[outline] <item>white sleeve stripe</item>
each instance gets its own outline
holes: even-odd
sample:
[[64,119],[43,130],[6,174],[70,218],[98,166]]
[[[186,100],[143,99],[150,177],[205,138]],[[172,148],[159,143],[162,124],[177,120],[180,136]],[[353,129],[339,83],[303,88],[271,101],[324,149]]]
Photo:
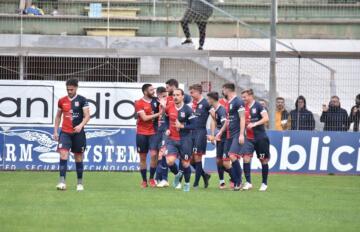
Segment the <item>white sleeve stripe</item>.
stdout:
[[141,110],[137,112],[138,114],[142,112],[144,112],[144,110]]
[[83,106],[82,108],[84,109],[85,108],[89,108],[91,106]]
[[241,107],[243,108],[239,108],[238,112],[242,112],[245,111],[245,108]]
[[226,121],[226,118],[222,118],[224,119],[221,119],[221,122]]

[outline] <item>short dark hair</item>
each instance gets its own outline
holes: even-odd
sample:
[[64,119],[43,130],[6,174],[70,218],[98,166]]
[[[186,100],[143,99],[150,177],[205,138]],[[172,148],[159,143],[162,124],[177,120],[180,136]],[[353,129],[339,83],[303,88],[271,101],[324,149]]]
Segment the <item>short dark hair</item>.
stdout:
[[190,86],[189,89],[190,90],[195,90],[201,93],[202,93],[202,85],[200,84],[194,84]]
[[235,84],[233,83],[229,83],[231,82],[223,84],[222,88],[223,86],[223,88],[231,90],[231,91],[235,91]]
[[218,92],[216,92],[212,91],[214,92],[209,92],[207,95],[208,97],[216,101],[220,100],[219,99],[219,95]]
[[254,93],[252,89],[248,89],[244,90],[240,93],[243,94],[247,93],[248,95],[252,95],[253,97]]
[[278,97],[277,96],[276,101],[280,100],[284,101],[286,100],[282,97]]
[[144,84],[143,83],[142,90],[143,93],[148,90],[148,88],[152,86],[151,84]]
[[177,88],[173,91],[180,91],[183,96],[184,96],[184,90],[180,88]]
[[157,87],[156,92],[157,94],[161,94],[162,93],[167,92],[165,87],[161,86],[159,87]]
[[70,78],[72,79],[68,79],[66,82],[66,86],[71,86],[78,87],[78,81],[79,83],[78,79],[74,78]]
[[331,95],[331,99],[335,98],[339,100],[341,99],[336,95],[332,96]]
[[168,80],[164,83],[170,86],[175,86],[177,89],[179,86],[179,84],[177,80],[175,79],[170,79]]

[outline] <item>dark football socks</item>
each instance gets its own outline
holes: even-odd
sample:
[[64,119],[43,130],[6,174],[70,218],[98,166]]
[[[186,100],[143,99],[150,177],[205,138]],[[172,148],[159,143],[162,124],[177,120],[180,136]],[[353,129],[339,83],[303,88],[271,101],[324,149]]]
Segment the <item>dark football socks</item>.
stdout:
[[199,184],[200,177],[201,177],[203,173],[202,162],[196,162],[195,167],[196,165],[195,173],[195,177],[194,186],[198,186]]
[[150,179],[153,179],[156,171],[156,167],[150,167]]
[[147,180],[147,169],[141,169],[140,171],[141,173],[142,179],[145,183]]
[[183,172],[184,176],[185,183],[189,183],[190,182],[191,172],[191,168],[190,166],[186,168],[184,168],[184,174]]
[[78,184],[82,184],[83,174],[83,162],[76,162],[76,169]]
[[60,159],[59,171],[60,173],[60,182],[63,183],[65,182],[67,167],[67,160]]
[[243,166],[244,170],[244,174],[247,182],[250,183],[251,183],[251,164],[249,163],[244,163]]
[[268,175],[269,171],[269,167],[268,164],[262,164],[262,182],[267,185]]
[[219,178],[219,180],[224,180],[224,167],[221,165],[217,165],[217,169]]
[[177,175],[179,172],[177,165],[174,163],[173,165],[169,166],[168,166],[171,172],[175,175]]

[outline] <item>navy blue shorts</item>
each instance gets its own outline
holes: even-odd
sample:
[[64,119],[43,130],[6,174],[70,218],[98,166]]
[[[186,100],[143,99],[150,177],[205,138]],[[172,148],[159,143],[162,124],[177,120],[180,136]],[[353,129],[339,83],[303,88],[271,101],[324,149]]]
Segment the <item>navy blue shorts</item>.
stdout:
[[136,136],[136,140],[137,152],[140,153],[146,153],[146,154],[150,151],[154,150],[157,151],[158,149],[158,147],[156,135],[143,135],[137,134]]
[[231,154],[235,155],[240,156],[242,148],[242,146],[239,142],[239,133],[236,133],[233,137],[226,140],[226,144],[225,145],[229,155],[230,154]]
[[221,141],[216,141],[216,149],[217,159],[228,160],[229,158],[228,153],[226,147],[226,139],[221,139]]
[[245,142],[244,146],[243,146],[241,151],[241,155],[253,155],[254,152],[256,152],[258,159],[270,159],[270,142],[267,136],[263,138],[254,140],[250,140],[246,139]]
[[79,133],[71,133],[61,132],[59,136],[58,150],[64,149],[65,150],[71,151],[73,153],[82,153],[85,151],[86,147],[86,138],[85,131],[83,130]]
[[166,144],[166,155],[169,156],[174,156],[178,157],[182,160],[188,161],[191,159],[192,153],[192,142],[190,137],[184,137],[186,138],[182,138],[179,141],[168,138]]
[[154,141],[157,145],[157,150],[159,150],[164,147],[166,142],[166,138],[167,136],[165,135],[165,131],[159,131],[153,136],[155,136],[154,140],[156,141]]
[[206,153],[207,143],[207,131],[204,127],[204,129],[197,129],[192,131],[193,149],[193,153],[204,154]]

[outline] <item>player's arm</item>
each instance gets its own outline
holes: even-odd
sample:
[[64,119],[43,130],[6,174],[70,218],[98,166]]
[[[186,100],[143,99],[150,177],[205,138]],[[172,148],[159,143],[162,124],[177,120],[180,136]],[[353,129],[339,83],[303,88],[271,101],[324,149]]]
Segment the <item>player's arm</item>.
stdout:
[[221,119],[222,125],[221,129],[220,129],[215,138],[216,140],[220,141],[221,139],[222,134],[226,131],[227,123],[226,119],[225,117]]
[[81,131],[88,122],[89,122],[90,118],[90,113],[89,106],[84,106],[82,110],[83,110],[83,119],[81,123],[75,127],[74,128],[74,132],[77,133],[81,132]]
[[59,108],[55,117],[55,122],[53,136],[54,140],[58,141],[59,137],[58,132],[61,120],[62,112],[63,111]]
[[139,111],[138,114],[138,115],[141,119],[143,121],[149,121],[159,117],[162,113],[162,111],[160,111],[157,113],[150,115],[145,115],[147,114],[143,111]]
[[179,122],[179,120],[176,120],[175,126],[177,127],[175,128],[183,129],[192,130],[196,128],[196,122],[195,118],[192,113],[193,112],[187,112],[186,115],[187,120],[183,123]]
[[212,117],[211,116],[210,127],[210,135],[207,136],[207,138],[210,142],[214,143],[215,141],[215,136],[216,122],[214,118]]
[[240,131],[239,142],[240,144],[244,144],[245,140],[245,135],[244,137],[245,133],[245,108],[242,106],[241,106],[238,111],[238,112],[240,119]]
[[257,126],[264,125],[267,123],[268,123],[269,119],[269,118],[268,114],[266,110],[263,110],[261,113],[262,119],[258,121],[253,123],[249,123],[248,128],[252,128]]

